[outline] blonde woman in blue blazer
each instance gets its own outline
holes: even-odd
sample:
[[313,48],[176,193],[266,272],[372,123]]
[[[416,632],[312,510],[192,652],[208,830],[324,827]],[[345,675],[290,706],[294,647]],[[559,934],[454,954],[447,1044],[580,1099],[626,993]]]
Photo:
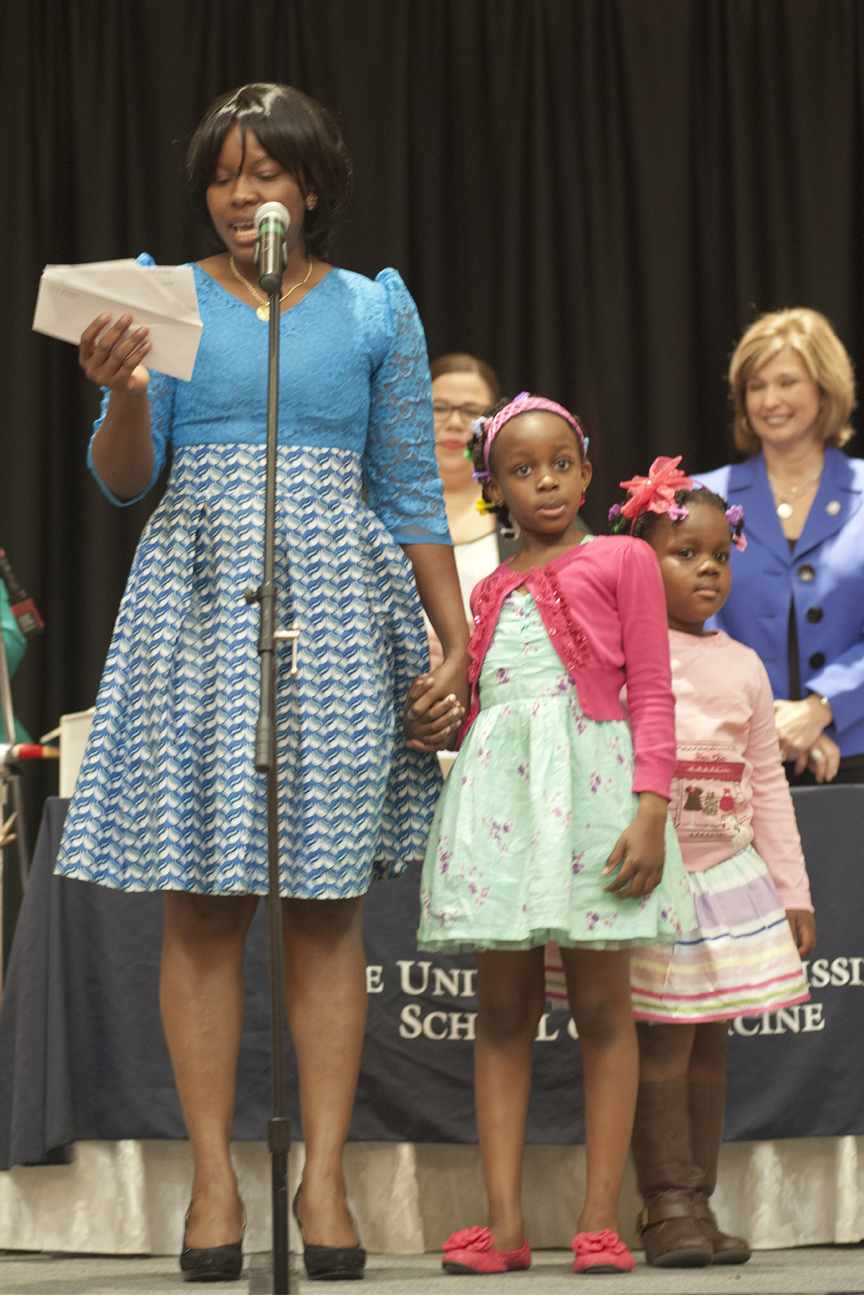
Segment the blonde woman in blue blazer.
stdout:
[[699,480],[745,511],[747,551],[732,553],[733,590],[722,611],[710,622],[754,649],[764,662],[773,686],[778,733],[792,783],[864,781],[864,461],[847,457],[840,448],[854,435],[848,419],[855,404],[853,371],[849,356],[824,316],[807,308],[765,314],[747,330],[733,353],[729,373],[734,409],[734,443],[751,458],[700,476]]

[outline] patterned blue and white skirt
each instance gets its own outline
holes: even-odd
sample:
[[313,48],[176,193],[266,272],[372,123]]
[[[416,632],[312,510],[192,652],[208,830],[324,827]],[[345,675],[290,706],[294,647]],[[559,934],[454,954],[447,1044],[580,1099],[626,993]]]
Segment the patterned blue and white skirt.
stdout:
[[[258,607],[245,605],[244,588],[259,584],[263,514],[264,446],[210,445],[178,447],[166,493],[143,533],[127,584],[100,688],[92,729],[67,820],[56,871],[64,875],[130,891],[180,890],[217,895],[267,893],[266,777],[254,769],[254,736],[259,694]],[[277,626],[292,617],[300,632],[299,679],[289,678],[289,649],[279,649],[277,730],[282,894],[300,898],[335,898],[362,895],[372,876],[388,876],[422,854],[440,783],[436,757],[406,749],[400,715],[410,681],[428,667],[426,640],[410,563],[383,524],[361,499],[361,456],[347,450],[287,447],[279,450],[277,506]]]

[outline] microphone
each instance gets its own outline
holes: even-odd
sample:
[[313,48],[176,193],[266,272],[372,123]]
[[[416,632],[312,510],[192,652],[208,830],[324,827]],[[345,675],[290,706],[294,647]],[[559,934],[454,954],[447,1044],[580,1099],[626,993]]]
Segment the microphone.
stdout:
[[259,288],[269,296],[281,292],[283,271],[287,261],[286,236],[290,223],[290,215],[283,204],[271,200],[258,208],[254,216],[254,222],[258,235],[254,256],[255,263],[259,272]]
[[29,598],[25,590],[17,582],[5,551],[0,548],[0,577],[6,585],[10,603],[10,609],[22,634],[29,639],[38,636],[44,630],[44,623],[32,599]]

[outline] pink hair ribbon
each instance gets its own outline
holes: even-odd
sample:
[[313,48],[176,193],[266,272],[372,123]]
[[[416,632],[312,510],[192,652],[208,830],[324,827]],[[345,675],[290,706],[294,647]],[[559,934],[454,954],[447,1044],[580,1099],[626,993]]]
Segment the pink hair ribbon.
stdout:
[[621,488],[629,492],[630,498],[620,508],[620,514],[633,520],[644,512],[669,513],[673,521],[683,516],[675,502],[676,491],[693,489],[693,480],[678,468],[682,455],[674,458],[663,456],[656,458],[651,466],[647,477],[638,476],[620,483]]
[[482,481],[489,480],[489,459],[492,443],[503,426],[515,417],[531,410],[538,410],[552,413],[564,419],[575,431],[581,444],[583,457],[586,454],[589,442],[576,419],[562,406],[556,402],[539,396],[533,396],[524,390],[492,417],[475,419],[471,429],[477,437],[482,438],[484,461],[487,471],[473,473],[475,480]]

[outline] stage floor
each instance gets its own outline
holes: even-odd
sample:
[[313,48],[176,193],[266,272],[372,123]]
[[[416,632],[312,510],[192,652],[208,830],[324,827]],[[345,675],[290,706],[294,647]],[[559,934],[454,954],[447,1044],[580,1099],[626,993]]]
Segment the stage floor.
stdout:
[[[590,1278],[590,1291],[599,1296],[657,1294],[793,1293],[810,1294],[857,1293],[864,1291],[864,1246],[848,1245],[755,1253],[748,1265],[681,1270],[652,1269],[639,1262],[631,1275]],[[152,1294],[190,1293],[190,1286],[182,1282],[174,1257],[91,1257],[0,1251],[0,1295],[11,1296],[58,1296],[71,1293]],[[571,1255],[563,1251],[538,1251],[528,1272],[492,1278],[449,1275],[441,1271],[439,1256],[369,1256],[365,1282],[351,1287],[361,1296],[382,1294],[448,1296],[452,1293],[505,1293],[514,1296],[530,1293],[568,1293],[588,1290],[584,1282],[570,1272]],[[241,1281],[211,1289],[222,1294],[268,1292],[267,1255],[251,1255]],[[295,1257],[294,1290],[302,1292],[333,1292],[333,1283],[311,1283]]]

